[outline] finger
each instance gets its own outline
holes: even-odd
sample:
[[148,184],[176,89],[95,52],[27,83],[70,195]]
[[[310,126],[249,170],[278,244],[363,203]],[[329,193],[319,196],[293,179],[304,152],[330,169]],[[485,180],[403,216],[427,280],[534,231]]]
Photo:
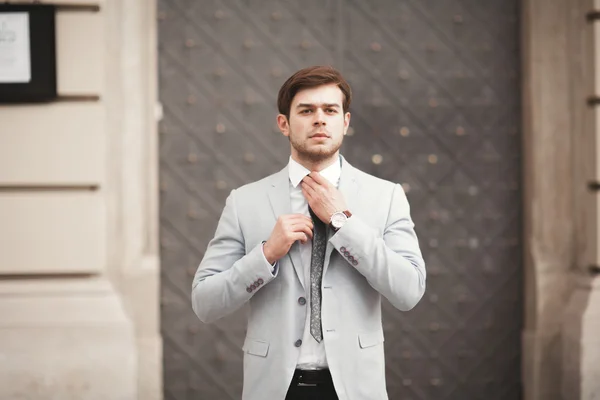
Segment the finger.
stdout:
[[316,188],[313,187],[308,184],[303,182],[302,185],[302,189],[305,196],[311,200],[317,195]]
[[311,230],[314,228],[314,224],[312,219],[311,218],[307,218],[307,219],[298,220],[293,222],[290,226],[290,227],[295,230],[303,228],[301,227],[306,227]]
[[320,185],[309,175],[306,175],[301,182],[306,184],[315,189]]
[[282,220],[291,222],[300,220],[309,219],[306,215],[299,213],[295,213],[297,214],[292,214],[284,215],[280,217]]
[[327,186],[329,186],[329,182],[318,172],[316,171],[314,171],[309,174],[309,175],[318,185]]
[[296,220],[306,218],[306,215],[299,213],[295,213],[297,214],[291,214],[284,216],[285,219],[290,220]]
[[287,216],[286,220],[291,223],[307,222],[312,223],[312,219],[310,217],[303,214],[294,214]]
[[306,199],[308,203],[308,206],[313,209],[314,212],[317,206],[318,207],[319,202],[318,199],[319,199],[318,194],[314,189],[307,187],[303,189],[303,194]]
[[298,233],[295,233],[291,236],[294,241],[299,241],[304,244],[305,243],[308,241],[308,237],[304,233],[300,232],[296,232]]
[[302,221],[291,226],[291,230],[296,232],[301,231],[308,231],[312,237],[312,232],[314,228],[314,225],[312,220],[308,220],[310,221]]
[[311,193],[314,198],[317,194],[323,196],[327,194],[328,188],[329,187],[320,184],[316,181],[312,179],[308,179],[307,182],[306,186],[307,186],[313,190]]
[[314,212],[314,209],[316,201],[306,189],[303,189],[302,191],[303,195],[307,201],[308,205],[308,207],[313,209]]
[[299,228],[297,232],[301,232],[306,235],[306,237],[311,239],[312,241],[313,236],[313,232],[311,228],[306,225],[305,225],[297,227]]

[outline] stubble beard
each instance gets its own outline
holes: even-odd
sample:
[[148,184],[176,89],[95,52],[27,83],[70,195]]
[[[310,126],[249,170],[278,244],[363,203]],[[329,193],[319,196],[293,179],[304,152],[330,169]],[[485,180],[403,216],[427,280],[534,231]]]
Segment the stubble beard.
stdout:
[[331,159],[338,152],[342,144],[342,140],[338,143],[334,143],[332,147],[321,146],[310,149],[307,142],[311,139],[302,140],[298,140],[292,132],[290,132],[289,138],[291,146],[297,153],[298,157],[311,163],[319,163]]

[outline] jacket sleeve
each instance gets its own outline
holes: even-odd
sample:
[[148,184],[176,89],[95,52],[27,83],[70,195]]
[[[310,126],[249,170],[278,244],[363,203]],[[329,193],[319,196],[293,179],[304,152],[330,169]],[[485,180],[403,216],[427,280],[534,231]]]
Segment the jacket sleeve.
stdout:
[[278,268],[273,271],[273,266],[265,259],[261,242],[246,254],[245,240],[239,224],[238,213],[235,202],[236,191],[234,189],[227,199],[226,204],[219,221],[214,238],[209,243],[204,256],[193,279],[191,297],[193,310],[200,320],[204,322],[212,322],[233,312],[241,307],[261,288],[276,277]]
[[354,215],[350,217],[344,226],[337,231],[330,241],[343,257],[366,278],[370,285],[389,300],[398,310],[407,311],[413,308],[421,299],[425,291],[426,273],[425,266],[412,220],[410,216],[410,206],[401,185],[395,185],[393,191],[385,229],[382,237],[378,232]]

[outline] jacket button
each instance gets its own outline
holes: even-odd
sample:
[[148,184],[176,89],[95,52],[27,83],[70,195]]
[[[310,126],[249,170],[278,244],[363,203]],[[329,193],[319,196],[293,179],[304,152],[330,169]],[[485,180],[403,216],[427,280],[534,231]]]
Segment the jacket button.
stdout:
[[295,347],[300,347],[302,344],[302,340],[299,339],[294,343]]
[[343,254],[346,250],[346,248],[344,247],[340,247],[340,250]]
[[345,251],[343,252],[344,256],[349,257],[350,255],[351,254],[347,251]]
[[251,287],[247,287],[246,291],[249,293],[251,293],[253,289]]
[[353,259],[352,263],[354,266],[358,265],[358,261],[354,260]]
[[262,285],[264,282],[262,278],[259,278],[257,281],[259,285]]
[[298,303],[303,306],[304,305],[306,304],[306,299],[303,297],[299,297],[298,299]]

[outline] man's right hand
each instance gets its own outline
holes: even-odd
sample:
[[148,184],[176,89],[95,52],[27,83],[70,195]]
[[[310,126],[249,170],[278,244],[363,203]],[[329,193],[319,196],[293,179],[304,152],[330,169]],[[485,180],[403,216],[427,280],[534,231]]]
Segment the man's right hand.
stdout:
[[272,264],[287,254],[293,243],[298,240],[302,243],[306,243],[308,240],[312,240],[313,234],[313,223],[310,217],[300,214],[281,215],[277,220],[276,224],[269,238],[263,246],[263,252],[268,262]]

